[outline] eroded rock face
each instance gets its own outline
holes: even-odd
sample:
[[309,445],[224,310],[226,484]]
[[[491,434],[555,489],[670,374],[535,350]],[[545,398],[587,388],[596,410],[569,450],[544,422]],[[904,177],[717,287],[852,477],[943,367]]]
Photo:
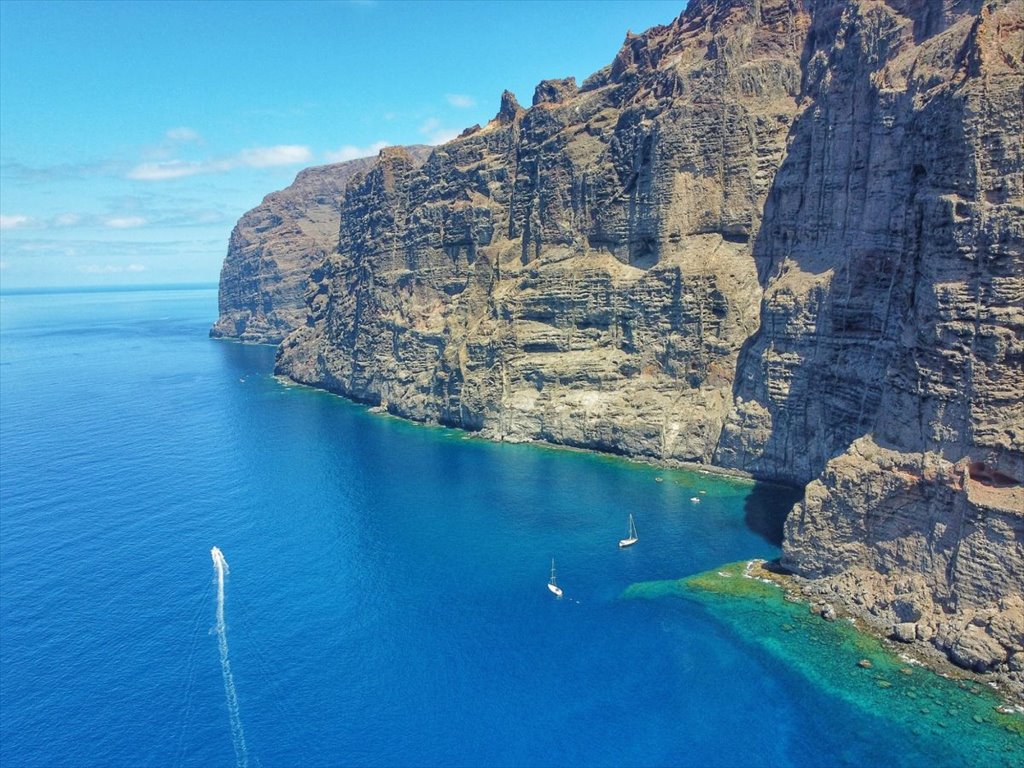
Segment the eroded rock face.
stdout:
[[[234,227],[221,273],[219,297],[219,318],[211,330],[211,336],[233,338],[252,343],[280,343],[286,335],[304,322],[307,314],[305,292],[310,272],[337,248],[341,203],[346,185],[355,174],[368,171],[377,161],[371,157],[306,169],[299,173],[293,184],[283,190],[267,195],[260,205],[245,214]],[[423,160],[430,148],[418,146],[407,148],[413,157]]]
[[979,672],[1000,671],[1020,688],[1024,680],[1010,662],[1024,651],[1024,487],[993,482],[991,475],[979,475],[966,460],[954,464],[935,453],[911,454],[879,447],[870,437],[856,440],[845,453],[829,462],[822,476],[807,486],[804,498],[787,518],[783,565],[814,581],[816,593],[841,597],[848,608],[868,618],[903,642],[926,641],[947,652],[954,662]]
[[[338,217],[338,242],[308,263],[307,317],[279,348],[278,371],[410,418],[454,425],[504,439],[536,439],[639,456],[713,463],[808,487],[787,523],[783,562],[837,604],[871,617],[901,641],[932,643],[962,665],[1021,677],[1024,571],[1021,482],[1024,478],[1024,5],[1021,1],[693,0],[676,22],[627,39],[612,64],[578,85],[572,78],[541,82],[527,110],[507,91],[494,120],[435,150],[422,166],[407,151],[389,150],[349,183]],[[250,287],[241,293],[264,296],[264,317],[277,299]]]
[[1024,480],[1024,311],[1024,167],[1020,2],[982,7],[981,3],[907,4],[824,2],[816,4],[805,57],[804,106],[795,122],[786,157],[775,178],[754,252],[765,293],[760,328],[741,361],[736,401],[716,456],[719,462],[804,484],[860,435],[871,434],[902,450],[936,452],[954,461],[967,456]]
[[[789,518],[783,561],[798,573],[838,584],[854,605],[898,625],[907,622],[893,607],[902,587],[914,598],[918,636],[944,648],[956,662],[979,669],[1000,668],[1022,643],[971,619],[982,609],[1001,615],[1003,600],[1024,590],[1022,482],[1024,473],[1024,86],[1022,3],[819,3],[814,4],[805,57],[803,108],[795,120],[786,157],[775,178],[754,252],[764,292],[760,327],[740,359],[734,408],[723,431],[715,461],[803,484],[822,473]],[[961,465],[976,479],[964,481]]]
[[316,274],[309,324],[284,342],[278,368],[296,380],[322,386],[418,420],[437,421],[509,439],[535,439],[643,456],[710,461],[732,399],[733,376],[740,347],[755,329],[761,292],[750,251],[774,172],[782,160],[800,81],[800,56],[808,20],[795,6],[778,2],[695,3],[674,24],[629,37],[613,63],[578,86],[573,79],[543,81],[526,111],[506,92],[498,116],[485,127],[438,148],[420,169],[400,152],[385,152],[377,167],[349,186],[342,215],[340,249]]

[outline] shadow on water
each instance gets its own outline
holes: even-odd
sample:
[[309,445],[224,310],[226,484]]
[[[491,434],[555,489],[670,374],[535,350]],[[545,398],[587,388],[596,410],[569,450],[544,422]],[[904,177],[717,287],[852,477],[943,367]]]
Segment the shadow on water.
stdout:
[[762,482],[756,482],[744,505],[744,521],[748,528],[774,546],[782,547],[785,519],[794,504],[802,498],[803,489],[795,487]]
[[215,339],[211,342],[216,344],[229,368],[242,374],[264,374],[273,372],[276,351],[276,347],[272,345],[250,344]]

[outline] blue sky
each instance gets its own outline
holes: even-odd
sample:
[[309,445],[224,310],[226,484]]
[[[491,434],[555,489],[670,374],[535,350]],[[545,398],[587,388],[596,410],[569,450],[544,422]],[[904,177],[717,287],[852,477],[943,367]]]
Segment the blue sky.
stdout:
[[391,2],[370,0],[303,2],[25,2],[0,0],[0,289],[216,281],[233,223],[268,193],[288,185],[301,168],[375,153],[384,144],[440,143],[496,114],[502,89],[511,89],[526,106],[539,80],[572,75],[581,80],[612,60],[626,33],[670,22],[682,11],[686,0],[607,0],[600,2]]

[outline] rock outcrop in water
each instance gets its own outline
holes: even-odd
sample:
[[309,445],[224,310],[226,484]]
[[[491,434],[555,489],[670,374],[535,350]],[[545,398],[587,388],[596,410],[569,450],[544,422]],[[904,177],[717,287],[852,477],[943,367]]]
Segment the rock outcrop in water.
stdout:
[[[1024,651],[1024,515],[1021,482],[1024,477],[1024,3],[969,0],[694,0],[674,23],[628,37],[612,64],[578,85],[572,78],[541,82],[527,110],[506,92],[494,120],[433,151],[422,166],[406,150],[392,149],[348,184],[328,258],[311,257],[305,321],[279,347],[278,369],[295,380],[326,388],[410,418],[454,425],[504,439],[534,439],[664,460],[709,462],[808,487],[787,523],[783,563],[835,598],[889,626],[898,637],[933,643],[967,666],[1020,676]],[[226,266],[221,297],[240,288]]]

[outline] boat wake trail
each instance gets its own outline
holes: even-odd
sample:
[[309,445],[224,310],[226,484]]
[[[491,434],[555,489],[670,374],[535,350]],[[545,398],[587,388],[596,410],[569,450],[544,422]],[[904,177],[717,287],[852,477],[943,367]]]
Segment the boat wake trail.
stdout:
[[230,666],[224,613],[225,593],[225,576],[229,571],[227,562],[219,548],[215,546],[210,550],[217,578],[216,629],[227,705],[231,724],[232,736],[238,768],[248,768],[248,756],[235,687]]

